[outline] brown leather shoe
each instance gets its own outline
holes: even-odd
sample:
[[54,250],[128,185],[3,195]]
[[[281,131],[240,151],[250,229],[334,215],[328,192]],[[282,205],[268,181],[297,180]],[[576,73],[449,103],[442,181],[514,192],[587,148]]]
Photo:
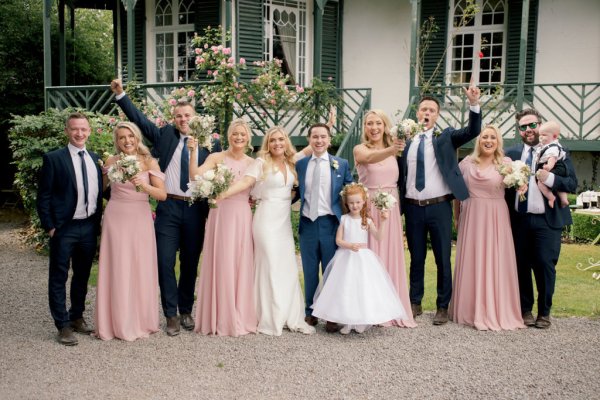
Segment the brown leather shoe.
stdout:
[[61,344],[67,346],[73,346],[78,344],[78,340],[75,336],[73,332],[73,328],[69,327],[64,327],[59,330],[57,337],[57,341]]
[[525,312],[523,312],[522,315],[524,325],[529,326],[535,326],[535,320],[530,310]]
[[312,326],[316,326],[318,323],[318,318],[311,315],[305,317],[305,321],[308,325]]
[[340,325],[334,322],[327,321],[326,323],[325,330],[328,333],[335,333],[339,331],[341,327]]
[[423,313],[422,310],[422,306],[418,304],[411,304],[411,309],[413,316],[413,318],[415,318]]
[[546,329],[550,328],[551,325],[550,318],[549,316],[544,316],[538,315],[538,316],[535,322],[535,327],[541,329]]
[[175,336],[179,335],[180,331],[180,322],[178,316],[173,316],[175,317],[167,317],[167,325],[166,332],[168,336]]
[[433,320],[433,324],[436,325],[442,325],[447,323],[448,321],[448,309],[446,308],[438,308]]
[[190,331],[194,329],[195,325],[195,323],[191,315],[192,314],[181,314],[180,317],[180,321],[181,325],[185,330]]
[[73,321],[71,321],[71,326],[73,330],[74,331],[78,333],[85,334],[91,334],[93,331],[93,329],[87,325],[86,321],[82,318],[80,318]]

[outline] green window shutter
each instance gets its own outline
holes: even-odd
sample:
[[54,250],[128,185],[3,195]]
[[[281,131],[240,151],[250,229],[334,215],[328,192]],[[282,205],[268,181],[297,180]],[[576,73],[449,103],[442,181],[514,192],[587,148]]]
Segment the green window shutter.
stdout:
[[322,80],[326,82],[330,76],[336,87],[339,87],[341,83],[340,65],[340,61],[342,53],[342,42],[341,38],[342,16],[341,10],[342,6],[341,2],[331,0],[326,3],[323,16],[322,57]]
[[448,0],[423,0],[421,7],[421,26],[429,17],[433,17],[439,29],[435,35],[423,59],[423,79],[419,81],[425,81],[429,80],[441,60],[442,62],[434,78],[431,82],[431,86],[440,85],[444,85],[446,70],[446,56],[445,51],[447,46],[448,26],[448,17],[449,5]]
[[253,61],[263,61],[263,28],[264,24],[263,15],[263,2],[259,0],[238,0],[236,13],[237,23],[236,22],[237,30],[237,54],[239,58],[245,58],[249,68],[245,70],[241,71],[241,78],[245,80],[253,79],[254,75],[251,68]]
[[[522,5],[523,0],[509,0],[507,13],[508,17],[506,51],[506,61],[505,84],[518,84],[520,40],[521,30]],[[537,29],[538,4],[538,0],[530,0],[529,21],[527,40],[525,83],[534,83],[535,60]]]
[[199,35],[203,34],[205,28],[210,27],[208,26],[215,28],[221,24],[221,17],[220,0],[196,0],[195,3],[196,6],[195,11],[195,20],[194,22],[195,30]]
[[[138,0],[134,9],[135,19],[135,46],[134,44],[135,54],[134,66],[135,76],[133,78],[139,82],[146,82],[146,55],[145,16],[145,0]],[[120,24],[121,32],[121,52],[123,81],[129,81],[127,74],[128,57],[127,52],[127,13],[124,8],[123,3],[119,2],[121,18]]]

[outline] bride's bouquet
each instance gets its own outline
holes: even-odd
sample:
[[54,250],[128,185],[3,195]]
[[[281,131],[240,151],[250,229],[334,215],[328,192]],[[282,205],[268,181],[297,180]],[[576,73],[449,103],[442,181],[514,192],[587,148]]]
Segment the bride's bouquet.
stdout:
[[379,211],[386,211],[391,209],[397,202],[396,198],[390,193],[386,192],[380,189],[375,193],[375,196],[370,200]]
[[411,138],[420,132],[424,131],[424,125],[415,121],[411,119],[404,119],[398,124],[392,127],[390,131],[392,135],[400,139],[406,140]]
[[191,197],[190,204],[193,204],[194,201],[199,198],[207,198],[210,208],[216,208],[216,198],[228,189],[233,181],[234,176],[230,168],[222,163],[217,165],[214,169],[208,170],[204,174],[195,176],[195,180],[189,183],[188,186],[191,190]]
[[211,151],[212,149],[212,135],[215,125],[215,117],[210,115],[203,115],[201,116],[195,116],[191,118],[188,124],[191,130],[191,133],[198,141],[199,146],[203,147]]
[[[138,174],[141,170],[141,165],[137,158],[137,155],[125,155],[124,153],[120,153],[117,161],[108,168],[107,175],[108,178],[111,183],[125,183]],[[140,187],[136,185],[136,191],[141,191]]]
[[508,188],[516,188],[519,195],[519,200],[522,201],[526,200],[525,191],[527,190],[526,185],[528,184],[531,173],[529,166],[520,160],[516,160],[509,163],[504,163],[498,166],[498,171],[503,177],[503,183]]

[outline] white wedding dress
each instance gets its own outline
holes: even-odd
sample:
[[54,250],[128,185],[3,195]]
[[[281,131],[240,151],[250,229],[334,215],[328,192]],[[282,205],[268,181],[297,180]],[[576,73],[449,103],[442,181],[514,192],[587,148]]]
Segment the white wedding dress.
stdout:
[[308,334],[314,333],[315,329],[304,321],[304,302],[298,276],[298,269],[290,216],[291,210],[291,191],[295,177],[287,166],[287,183],[281,171],[264,171],[264,160],[259,158],[246,170],[246,175],[254,177],[257,181],[251,195],[257,198],[258,202],[253,221],[253,235],[254,243],[256,307],[258,319],[258,331],[263,334],[280,336],[283,328]]

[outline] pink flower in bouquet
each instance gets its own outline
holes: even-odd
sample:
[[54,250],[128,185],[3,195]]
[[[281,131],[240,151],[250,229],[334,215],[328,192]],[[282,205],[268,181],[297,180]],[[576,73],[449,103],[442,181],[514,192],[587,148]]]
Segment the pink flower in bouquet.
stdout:
[[238,93],[237,95],[236,93],[236,97],[238,100],[241,99],[241,94]]
[[198,58],[197,59],[199,64],[201,64],[205,63],[205,59],[201,57],[200,57]]
[[217,140],[220,139],[220,135],[219,134],[215,132],[215,133],[212,134],[213,139]]
[[153,211],[151,212],[152,220],[154,220],[156,219],[156,212]]
[[234,82],[234,86],[235,88],[239,88],[239,83],[238,82]]
[[218,73],[218,70],[215,70],[213,73],[213,77],[217,77]]
[[270,102],[272,105],[275,105],[276,103],[275,99],[271,99]]
[[240,58],[239,63],[243,65],[247,64],[246,63],[246,62],[245,58]]
[[102,129],[100,128],[98,128],[97,131],[98,134],[101,134],[102,133]]
[[114,124],[116,121],[117,120],[113,117],[114,118],[110,118],[109,121],[110,124]]
[[232,63],[227,63],[227,67],[229,68],[233,68],[234,64]]

